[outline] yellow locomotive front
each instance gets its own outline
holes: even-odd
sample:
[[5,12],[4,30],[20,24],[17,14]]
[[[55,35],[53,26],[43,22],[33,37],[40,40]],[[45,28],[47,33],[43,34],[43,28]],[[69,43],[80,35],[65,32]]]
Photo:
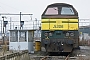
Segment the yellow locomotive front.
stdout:
[[73,49],[71,48],[77,48],[78,46],[78,39],[79,35],[78,31],[79,27],[78,20],[78,14],[77,12],[72,5],[63,3],[54,3],[56,4],[51,4],[47,6],[47,7],[42,15],[41,28],[42,33],[41,34],[41,42],[43,47],[45,47],[46,51],[49,52],[69,52]]

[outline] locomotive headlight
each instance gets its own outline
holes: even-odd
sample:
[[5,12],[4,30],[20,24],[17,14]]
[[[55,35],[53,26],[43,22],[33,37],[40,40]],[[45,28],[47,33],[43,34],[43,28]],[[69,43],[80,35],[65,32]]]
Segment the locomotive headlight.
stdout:
[[49,36],[52,36],[52,33],[49,33]]
[[63,45],[62,43],[61,45]]
[[66,36],[69,36],[69,33],[66,33]]
[[74,33],[70,33],[70,36],[74,36]]
[[48,36],[48,33],[43,34],[46,36]]

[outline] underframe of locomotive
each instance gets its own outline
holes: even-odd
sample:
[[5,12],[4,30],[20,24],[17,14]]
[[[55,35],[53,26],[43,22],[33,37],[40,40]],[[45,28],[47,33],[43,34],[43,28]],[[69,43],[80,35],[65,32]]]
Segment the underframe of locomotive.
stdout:
[[[78,36],[74,37],[76,36],[72,36],[75,38],[69,37],[71,36],[65,37],[67,36],[64,37],[65,34],[66,36],[66,33],[64,34],[60,37],[59,38],[57,34],[57,36],[54,35],[53,37],[49,37],[49,35],[45,38],[40,38],[42,39],[41,42],[43,47],[45,48],[46,52],[71,52],[73,48],[79,47],[78,46]],[[45,34],[44,32],[43,34]],[[76,30],[76,32],[77,32],[77,31]],[[75,34],[74,33],[74,35],[75,35]],[[77,34],[76,33],[76,35],[77,35]],[[60,35],[59,34],[59,36],[60,36]],[[55,37],[57,38],[54,38]]]

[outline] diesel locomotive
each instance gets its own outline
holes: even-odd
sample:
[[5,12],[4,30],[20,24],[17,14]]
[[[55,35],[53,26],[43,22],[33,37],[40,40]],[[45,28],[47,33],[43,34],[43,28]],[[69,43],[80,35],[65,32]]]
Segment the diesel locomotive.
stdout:
[[71,5],[66,3],[56,3],[48,5],[44,12],[43,13],[41,17],[41,43],[42,47],[44,47],[47,53],[48,52],[72,52],[70,51],[74,48],[78,48],[79,46],[79,30],[78,32],[79,28],[79,22],[78,24],[79,20],[78,13],[75,8]]

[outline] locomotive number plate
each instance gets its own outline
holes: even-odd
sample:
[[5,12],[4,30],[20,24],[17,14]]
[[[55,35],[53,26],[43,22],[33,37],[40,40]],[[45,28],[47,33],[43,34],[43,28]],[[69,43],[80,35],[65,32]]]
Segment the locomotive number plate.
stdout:
[[53,29],[54,28],[63,28],[63,25],[54,25]]

